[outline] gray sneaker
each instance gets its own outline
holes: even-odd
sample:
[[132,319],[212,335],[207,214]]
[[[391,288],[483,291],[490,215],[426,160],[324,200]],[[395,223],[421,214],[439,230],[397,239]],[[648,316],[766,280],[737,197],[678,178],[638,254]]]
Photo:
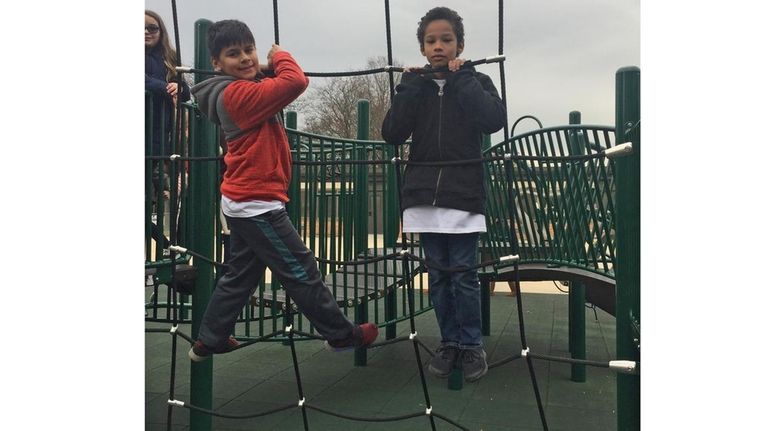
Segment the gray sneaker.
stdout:
[[463,373],[466,381],[471,382],[478,380],[486,374],[488,370],[488,365],[486,361],[486,352],[481,348],[473,349],[463,350],[461,360]]
[[449,376],[459,355],[459,349],[453,346],[441,345],[437,349],[435,354],[428,365],[428,371],[436,377],[445,378]]

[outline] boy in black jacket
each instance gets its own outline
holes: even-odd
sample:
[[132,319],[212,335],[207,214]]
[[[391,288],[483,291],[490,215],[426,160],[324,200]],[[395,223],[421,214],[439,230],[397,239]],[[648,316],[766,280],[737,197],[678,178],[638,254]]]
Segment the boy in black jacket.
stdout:
[[[429,264],[430,294],[440,329],[442,341],[428,367],[429,372],[439,377],[448,377],[456,361],[460,360],[466,381],[476,381],[486,374],[488,368],[481,333],[480,289],[476,270],[461,272],[447,272],[431,268],[430,262],[445,268],[476,265],[479,233],[485,232],[483,166],[477,163],[457,166],[407,166],[402,190],[403,232],[420,232],[420,240]],[[505,125],[506,111],[490,78],[470,67],[462,67],[465,60],[458,58],[464,47],[464,31],[462,19],[455,11],[444,7],[431,9],[421,20],[417,32],[421,52],[430,64],[422,68],[405,69],[382,127],[383,139],[392,144],[402,144],[412,135],[409,160],[434,162],[477,159],[481,157],[482,133],[495,133]],[[449,72],[431,72],[446,66]]]

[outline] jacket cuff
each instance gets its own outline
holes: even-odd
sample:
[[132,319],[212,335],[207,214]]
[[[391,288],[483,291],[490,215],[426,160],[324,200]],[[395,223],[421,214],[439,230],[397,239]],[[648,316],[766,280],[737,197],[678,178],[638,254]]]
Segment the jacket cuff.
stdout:
[[456,72],[447,74],[447,83],[453,82],[457,80],[469,77],[474,77],[476,74],[476,70],[472,65],[467,67],[463,67]]

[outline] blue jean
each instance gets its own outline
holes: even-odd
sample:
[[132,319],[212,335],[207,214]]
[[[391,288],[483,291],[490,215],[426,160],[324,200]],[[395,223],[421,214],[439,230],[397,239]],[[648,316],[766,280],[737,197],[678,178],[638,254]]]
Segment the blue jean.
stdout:
[[428,264],[430,295],[434,308],[442,338],[442,344],[466,349],[482,347],[480,287],[477,270],[458,272],[444,272],[430,267],[431,262],[445,268],[476,266],[479,233],[455,234],[429,233],[420,233],[420,239]]

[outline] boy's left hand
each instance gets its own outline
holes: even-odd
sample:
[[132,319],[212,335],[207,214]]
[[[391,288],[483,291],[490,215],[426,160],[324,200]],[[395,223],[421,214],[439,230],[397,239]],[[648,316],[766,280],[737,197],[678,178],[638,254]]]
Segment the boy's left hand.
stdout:
[[465,59],[456,58],[454,59],[449,61],[447,66],[450,72],[457,72],[466,61]]
[[267,54],[267,65],[269,69],[273,69],[273,56],[275,53],[283,51],[283,50],[280,46],[276,44],[272,44],[271,48]]

